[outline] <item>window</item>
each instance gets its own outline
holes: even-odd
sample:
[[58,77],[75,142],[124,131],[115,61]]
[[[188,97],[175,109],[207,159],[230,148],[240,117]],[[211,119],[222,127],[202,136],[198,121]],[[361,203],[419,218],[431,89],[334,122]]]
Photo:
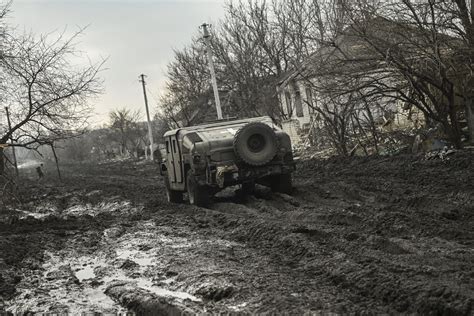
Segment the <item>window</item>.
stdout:
[[169,154],[170,153],[169,142],[170,141],[166,141],[166,153]]

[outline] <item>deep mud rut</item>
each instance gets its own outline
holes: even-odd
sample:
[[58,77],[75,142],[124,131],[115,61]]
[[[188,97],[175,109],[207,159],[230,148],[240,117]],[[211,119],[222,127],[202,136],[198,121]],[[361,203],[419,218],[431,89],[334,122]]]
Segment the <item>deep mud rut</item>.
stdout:
[[29,312],[93,312],[112,313],[123,312],[177,314],[184,312],[299,313],[307,312],[372,313],[474,314],[474,181],[473,152],[458,152],[447,161],[402,156],[301,162],[295,175],[295,192],[293,196],[274,194],[259,186],[254,196],[242,197],[231,189],[221,193],[209,209],[165,203],[165,193],[156,165],[133,162],[108,163],[99,165],[65,166],[65,181],[56,184],[52,179],[40,184],[26,181],[21,204],[0,219],[0,312],[24,313]]

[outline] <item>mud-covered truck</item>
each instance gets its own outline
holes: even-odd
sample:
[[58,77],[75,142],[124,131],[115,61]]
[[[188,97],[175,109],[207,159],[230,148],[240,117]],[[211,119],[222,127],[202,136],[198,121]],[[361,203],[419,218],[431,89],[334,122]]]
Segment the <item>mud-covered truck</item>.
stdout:
[[208,204],[212,196],[227,186],[241,185],[243,192],[250,193],[257,183],[269,186],[274,192],[291,193],[292,189],[292,180],[291,173],[295,170],[290,137],[275,124],[270,117],[260,117],[255,118],[236,120],[222,120],[210,123],[167,131],[164,135],[165,142],[162,151],[162,158],[160,172],[163,175],[167,193],[168,201],[178,203],[183,201],[183,194],[187,192],[190,203],[195,205],[204,206]]

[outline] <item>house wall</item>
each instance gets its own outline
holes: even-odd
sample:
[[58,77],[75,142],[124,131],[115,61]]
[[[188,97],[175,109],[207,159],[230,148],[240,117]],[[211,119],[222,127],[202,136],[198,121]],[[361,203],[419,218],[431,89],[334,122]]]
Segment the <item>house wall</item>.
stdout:
[[298,146],[302,144],[302,139],[299,134],[300,130],[299,124],[298,120],[287,120],[282,122],[282,127],[283,129],[289,136],[293,147]]
[[425,118],[423,114],[420,110],[413,106],[409,108],[404,108],[403,104],[399,103],[397,105],[397,111],[394,118],[393,123],[389,125],[392,129],[401,128],[403,129],[408,128],[413,128],[417,129],[422,127],[425,123]]
[[[309,95],[309,86],[305,82],[297,81],[293,81],[293,82],[279,89],[278,93],[281,109],[285,116],[285,118],[282,123],[284,131],[288,133],[292,139],[292,144],[297,144],[302,143],[301,136],[300,134],[310,127],[313,117],[313,111],[308,104],[308,102],[314,104],[314,96]],[[298,110],[299,103],[302,107]]]
[[[301,145],[307,141],[309,130],[310,128],[319,129],[323,127],[322,123],[318,118],[318,113],[311,109],[307,102],[312,102],[313,106],[317,106],[317,91],[310,89],[306,80],[297,80],[293,79],[293,81],[278,88],[279,101],[286,118],[282,122],[283,130],[289,134],[293,144],[296,146]],[[425,122],[422,112],[414,107],[406,109],[402,102],[393,102],[393,99],[389,97],[383,97],[378,103],[371,106],[371,112],[376,125],[380,128],[387,131],[401,129],[419,128],[423,126]],[[298,100],[299,97],[302,107],[302,111],[298,112],[296,108]],[[365,114],[361,111],[359,114],[361,120],[365,120]],[[294,91],[299,90],[299,95]]]

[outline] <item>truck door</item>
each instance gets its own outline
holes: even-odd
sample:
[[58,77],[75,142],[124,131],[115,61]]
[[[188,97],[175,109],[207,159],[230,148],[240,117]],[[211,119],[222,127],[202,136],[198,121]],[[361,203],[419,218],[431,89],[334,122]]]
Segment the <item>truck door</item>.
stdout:
[[176,177],[174,163],[174,159],[172,149],[172,143],[171,138],[173,137],[167,137],[166,140],[166,164],[168,172],[168,176],[170,183],[172,183],[176,182]]
[[178,138],[177,140],[177,135],[175,135],[171,137],[172,143],[173,161],[174,165],[175,177],[175,182],[179,183],[183,183],[182,168],[182,162],[181,151],[179,147]]

